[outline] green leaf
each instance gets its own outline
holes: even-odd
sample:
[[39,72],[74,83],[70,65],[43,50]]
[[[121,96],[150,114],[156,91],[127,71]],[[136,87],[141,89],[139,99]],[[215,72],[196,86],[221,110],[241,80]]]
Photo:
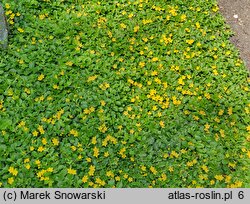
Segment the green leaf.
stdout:
[[9,128],[12,124],[12,120],[10,119],[4,118],[0,118],[0,130],[5,130]]

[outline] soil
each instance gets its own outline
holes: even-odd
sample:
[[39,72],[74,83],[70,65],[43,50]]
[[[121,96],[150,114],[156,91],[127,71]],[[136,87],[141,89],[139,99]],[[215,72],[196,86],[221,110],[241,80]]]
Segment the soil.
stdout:
[[231,41],[240,51],[240,56],[246,64],[250,72],[250,0],[218,0],[219,7],[222,14],[226,19],[226,21],[231,27],[235,34],[231,39]]

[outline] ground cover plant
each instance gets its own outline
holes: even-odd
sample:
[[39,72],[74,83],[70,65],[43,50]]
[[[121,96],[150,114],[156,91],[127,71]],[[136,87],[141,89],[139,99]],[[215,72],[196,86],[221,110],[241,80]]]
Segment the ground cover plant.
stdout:
[[48,0],[29,0],[13,1],[3,0],[10,31],[8,50],[0,51],[0,187],[249,187],[249,152],[250,128],[249,73],[238,56],[238,52],[228,39],[232,33],[219,12],[216,0],[122,0],[118,1]]

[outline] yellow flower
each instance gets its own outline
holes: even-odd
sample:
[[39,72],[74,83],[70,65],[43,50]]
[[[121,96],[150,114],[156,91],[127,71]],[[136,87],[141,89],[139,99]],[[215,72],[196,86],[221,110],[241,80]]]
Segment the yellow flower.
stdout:
[[210,185],[214,185],[215,183],[214,179],[213,181],[212,179],[210,182]]
[[90,114],[90,110],[86,108],[85,110],[84,108],[84,114]]
[[236,181],[235,184],[236,188],[240,188],[242,186],[243,182],[241,181]]
[[43,128],[44,127],[40,125],[39,124],[38,129],[41,134],[44,134],[45,132]]
[[187,16],[184,14],[182,14],[181,17],[181,22],[184,22],[185,21]]
[[220,109],[218,115],[223,115],[224,111],[225,110]]
[[88,180],[88,176],[84,175],[86,176],[83,176],[82,181],[84,183],[86,183]]
[[86,158],[87,163],[88,162],[91,162],[92,160],[92,159],[88,157],[89,158]]
[[212,98],[210,97],[212,96],[208,93],[205,93],[204,96],[208,99]]
[[160,60],[159,59],[158,57],[153,57],[152,60],[152,62],[156,62]]
[[65,63],[67,66],[72,66],[73,64],[73,62],[69,61]]
[[76,137],[78,136],[78,132],[76,130],[72,129],[70,130],[70,134]]
[[29,165],[31,164],[27,164],[26,163],[25,168],[29,170],[31,166]]
[[175,171],[174,170],[174,168],[173,167],[169,167],[168,171],[169,170],[171,172]]
[[131,178],[130,176],[128,179],[129,182],[132,182],[133,180],[132,176]]
[[186,40],[186,43],[190,45],[192,45],[194,41],[193,39],[189,39],[191,40]]
[[108,157],[109,156],[109,152],[105,152],[104,155],[104,157]]
[[146,63],[144,62],[139,62],[139,66],[143,68],[144,66],[145,68]]
[[39,19],[42,20],[46,17],[44,16],[46,15],[42,14],[40,16],[39,14]]
[[144,171],[146,171],[146,166],[142,165],[144,166],[141,166],[141,170]]
[[120,130],[123,128],[122,124],[121,126],[120,124],[117,128]]
[[151,172],[155,175],[157,172],[158,171],[154,168],[156,167],[151,166],[150,169]]
[[15,16],[15,14],[13,12],[10,16],[10,20],[11,18],[13,20]]
[[17,169],[16,169],[13,167],[9,167],[8,171],[10,171],[8,172],[15,176],[17,176],[18,172]]
[[35,164],[39,166],[41,163],[38,159],[37,161],[36,159]]
[[58,146],[59,144],[59,140],[57,138],[53,138],[52,141],[52,142],[54,146]]
[[16,29],[21,33],[25,32],[24,31],[24,29],[20,28]]
[[222,137],[224,138],[225,136],[225,131],[222,129],[219,130],[219,131]]
[[35,131],[32,132],[33,137],[34,136],[38,136],[39,132],[35,130]]
[[10,9],[10,4],[8,3],[6,3],[5,6],[6,9]]
[[112,171],[108,171],[107,173],[106,171],[106,175],[109,177],[113,177],[112,178],[114,177],[114,173]]
[[105,124],[102,124],[102,125],[98,127],[99,131],[103,133],[105,133],[107,130],[107,128]]
[[75,170],[71,168],[67,169],[68,174],[75,175],[76,175],[76,170]]
[[167,178],[166,174],[163,173],[161,176],[160,180],[163,181],[165,181]]
[[93,156],[96,157],[100,156],[99,155],[99,149],[96,147],[95,146],[93,150],[94,152]]
[[160,121],[160,123],[159,123],[162,128],[166,127],[165,126],[164,121]]
[[231,115],[232,115],[232,111],[233,111],[232,107],[229,107],[228,110],[228,114]]
[[47,172],[53,172],[54,169],[51,167],[50,166],[47,170]]
[[131,18],[135,15],[132,13],[131,13],[127,16],[130,18]]
[[53,87],[53,89],[59,89],[59,86],[56,84],[54,84]]
[[178,158],[179,154],[175,151],[172,151],[171,154],[172,157],[174,157]]
[[128,27],[123,23],[122,24],[121,22],[120,27],[124,29]]
[[97,76],[98,75],[96,75],[88,77],[87,82],[90,82],[96,80]]
[[135,26],[134,29],[135,34],[137,32],[138,32],[140,27],[139,26]]
[[8,177],[8,182],[10,185],[13,184],[14,180],[13,176],[12,178],[11,176],[9,179]]
[[106,104],[107,103],[103,100],[100,101],[101,105],[101,106],[105,106]]
[[38,151],[38,152],[42,152],[46,149],[42,146],[39,146]]
[[192,161],[188,161],[186,165],[189,167],[193,166],[193,162]]
[[76,151],[77,148],[75,146],[71,146],[72,151]]
[[90,113],[91,113],[95,111],[95,108],[94,107],[90,107],[89,109]]
[[43,80],[45,76],[42,74],[38,76],[38,80],[41,81]]
[[46,138],[43,138],[42,140],[42,144],[45,145],[47,144],[47,142]]
[[230,182],[232,177],[230,176],[226,176],[225,178],[225,182],[228,183]]
[[111,85],[107,83],[105,82],[99,85],[99,87],[103,90],[105,90],[109,88],[110,86]]
[[132,111],[132,107],[128,106],[127,109],[128,111]]
[[116,176],[115,179],[116,181],[120,181],[120,177],[118,176]]
[[202,115],[206,115],[205,111],[201,110],[198,112]]
[[234,162],[235,163],[230,162],[229,161],[228,166],[234,168],[236,167],[236,163]]
[[219,7],[218,6],[214,6],[212,9],[213,12],[217,12],[219,9]]
[[215,175],[215,177],[214,178],[219,181],[222,181],[224,177],[221,175]]
[[97,142],[96,137],[94,137],[93,136],[92,141],[91,143],[95,145]]
[[38,178],[42,177],[44,174],[45,173],[47,172],[44,170],[42,170],[38,172],[37,175]]
[[203,165],[202,166],[201,168],[207,173],[209,171],[207,166]]
[[119,154],[123,157],[121,158],[126,158],[126,153],[125,155],[126,149],[124,146],[119,152]]
[[91,165],[89,168],[89,170],[88,174],[91,176],[93,176],[95,171],[95,166]]
[[18,127],[24,127],[26,123],[23,121],[21,121],[18,125]]
[[11,10],[9,10],[4,13],[7,15],[9,15],[13,13]]
[[204,127],[204,130],[208,132],[210,127],[210,125],[206,123]]

